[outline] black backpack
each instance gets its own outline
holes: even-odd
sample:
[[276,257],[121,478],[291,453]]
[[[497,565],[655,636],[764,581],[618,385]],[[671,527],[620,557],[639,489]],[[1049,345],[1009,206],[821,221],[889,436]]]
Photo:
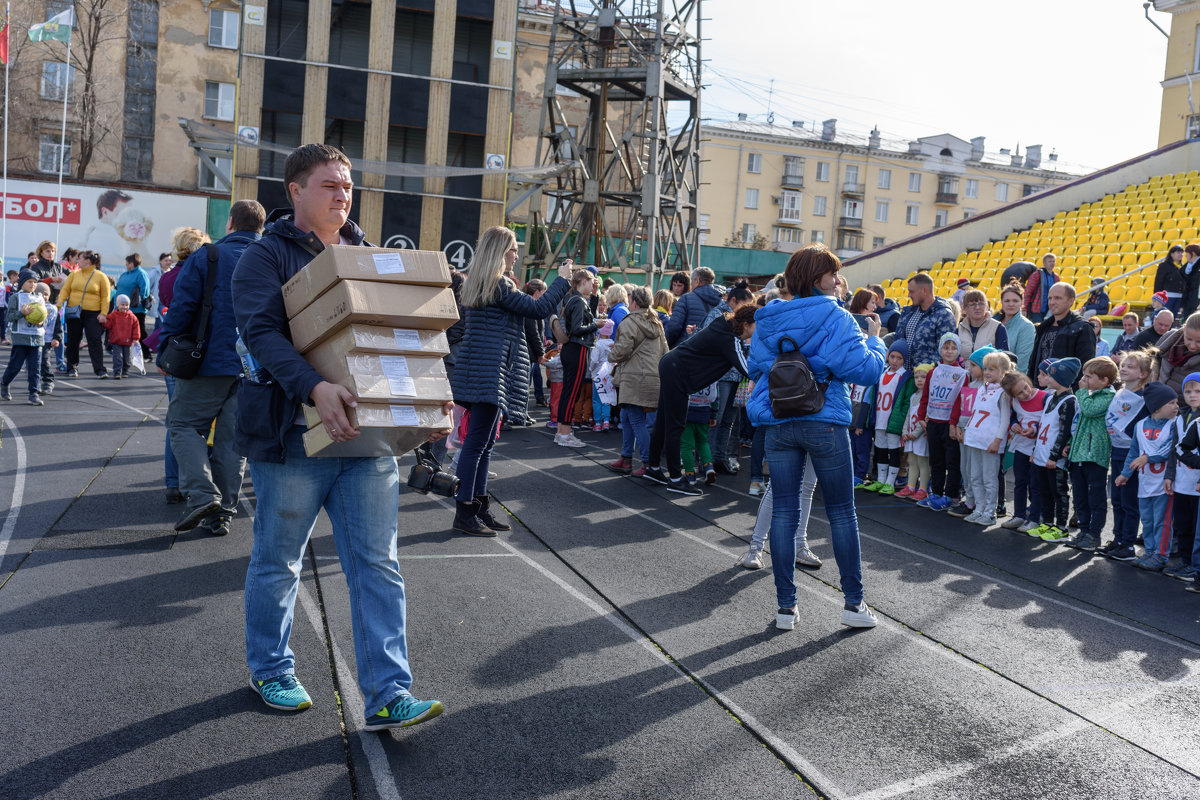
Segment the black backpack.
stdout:
[[[791,337],[785,336],[779,340],[777,357],[769,370],[769,394],[772,415],[777,419],[812,415],[820,411],[824,405],[828,382],[820,382],[815,378],[808,360]],[[790,342],[792,349],[785,351],[783,345]]]

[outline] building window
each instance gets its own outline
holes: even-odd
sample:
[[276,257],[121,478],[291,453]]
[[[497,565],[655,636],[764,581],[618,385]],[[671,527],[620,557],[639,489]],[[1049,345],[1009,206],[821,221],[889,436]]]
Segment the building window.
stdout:
[[844,199],[843,204],[842,216],[848,218],[861,220],[863,215],[863,205],[862,201]]
[[234,120],[235,88],[233,84],[214,82],[206,82],[205,87],[204,109],[203,117],[228,121]]
[[891,169],[880,169],[879,171],[877,184],[879,189],[890,189],[891,177]]
[[811,243],[823,243],[825,240],[825,232],[821,230],[812,230],[811,233]]
[[1040,187],[1030,184],[1024,184],[1022,187],[1022,197],[1027,197],[1040,191]]
[[963,215],[963,219],[969,219],[976,216],[978,214],[978,210],[973,208],[964,208]]
[[967,179],[966,182],[965,192],[964,194],[965,198],[973,199],[978,198],[979,181],[976,179]]
[[911,192],[921,192],[921,180],[922,176],[921,173],[914,172],[909,174],[908,190]]
[[747,159],[747,172],[755,174],[761,173],[762,165],[762,155],[759,153],[749,153]]
[[919,223],[919,204],[909,203],[906,208],[906,224],[912,226],[917,226]]
[[804,158],[796,156],[784,156],[784,168],[783,173],[785,177],[790,177],[795,178],[802,177],[803,173],[803,168]]
[[64,99],[64,91],[68,100],[73,99],[75,70],[72,66],[57,62],[43,62],[40,95],[43,99],[60,101]]
[[830,171],[830,162],[818,162],[816,166],[816,181],[826,182],[829,181]]
[[239,12],[211,9],[209,13],[210,17],[209,27],[208,44],[213,47],[228,49],[237,49],[239,42]]
[[802,196],[800,192],[784,190],[781,194],[779,202],[779,220],[799,224],[801,221],[801,210]]
[[884,246],[886,242],[885,237],[875,236],[872,240],[872,249],[878,249]]
[[935,209],[935,217],[934,228],[940,228],[945,227],[948,223],[948,213],[946,209]]
[[742,238],[743,242],[748,244],[753,242],[757,234],[756,224],[747,223],[742,226]]
[[856,165],[847,165],[845,173],[845,183],[848,185],[857,185],[859,178],[859,167]]
[[995,200],[998,202],[1008,202],[1009,186],[1007,183],[997,183],[995,189]]
[[69,135],[64,141],[58,133],[43,133],[39,138],[39,153],[38,168],[40,172],[56,174],[61,173],[66,175],[69,170],[71,155],[71,140]]
[[[225,184],[209,167],[205,162],[201,160],[199,168],[198,188],[203,189],[223,191],[229,191],[230,187]],[[211,157],[217,168],[227,178],[232,178],[232,158]]]
[[825,216],[826,214],[827,198],[823,196],[818,196],[813,198],[813,212],[814,216]]
[[774,227],[774,241],[778,243],[797,244],[804,244],[804,233],[801,229],[785,227]]
[[878,200],[876,204],[875,221],[884,223],[888,222],[889,206],[889,200]]
[[748,209],[758,209],[759,190],[755,188],[746,188],[744,207]]
[[860,232],[847,231],[843,231],[838,234],[837,249],[841,250],[862,251],[864,238]]

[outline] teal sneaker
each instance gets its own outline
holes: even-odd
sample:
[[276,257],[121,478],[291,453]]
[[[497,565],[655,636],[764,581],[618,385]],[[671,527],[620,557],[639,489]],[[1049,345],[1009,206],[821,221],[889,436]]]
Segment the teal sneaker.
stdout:
[[293,674],[285,674],[263,681],[251,679],[251,686],[269,707],[280,710],[289,711],[299,711],[313,706],[310,696]]
[[375,714],[366,719],[365,726],[366,730],[380,730],[412,726],[439,716],[444,710],[441,701],[420,701],[409,695],[401,695]]

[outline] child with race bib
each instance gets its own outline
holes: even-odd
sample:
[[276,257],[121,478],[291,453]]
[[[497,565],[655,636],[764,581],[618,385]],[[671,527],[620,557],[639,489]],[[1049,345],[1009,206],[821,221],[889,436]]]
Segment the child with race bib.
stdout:
[[1007,373],[1001,381],[1001,385],[1012,401],[1013,420],[1009,430],[1009,450],[1013,453],[1014,495],[1014,516],[1002,523],[1002,527],[1025,532],[1041,524],[1033,521],[1040,518],[1042,501],[1039,481],[1033,479],[1031,456],[1033,452],[1047,392],[1035,388],[1025,373],[1014,370]]
[[1069,389],[1079,375],[1081,365],[1078,359],[1070,357],[1054,360],[1048,358],[1039,364],[1038,381],[1049,392],[1039,424],[1032,460],[1036,480],[1040,480],[1041,518],[1030,520],[1041,523],[1025,532],[1030,536],[1049,541],[1057,541],[1067,537],[1070,496],[1068,486],[1066,466],[1063,462],[1063,451],[1069,444],[1071,430],[1077,406],[1075,397]]
[[1151,415],[1136,422],[1126,462],[1117,481],[1123,486],[1135,471],[1139,473],[1139,507],[1141,516],[1144,553],[1133,562],[1135,566],[1148,571],[1160,571],[1167,565],[1172,539],[1172,497],[1165,482],[1166,467],[1175,445],[1175,427],[1171,422],[1178,413],[1178,399],[1174,391],[1161,382],[1150,382],[1143,390],[1144,405]]
[[919,502],[929,497],[930,472],[928,439],[925,434],[925,424],[919,420],[919,410],[924,388],[927,382],[928,376],[934,365],[927,363],[918,365],[913,370],[914,391],[909,401],[907,413],[901,438],[904,452],[908,454],[908,476],[907,485],[895,496]]
[[952,417],[951,433],[959,448],[960,478],[962,480],[963,498],[949,507],[946,512],[952,516],[967,517],[977,510],[977,502],[981,499],[974,496],[969,478],[971,473],[966,460],[968,456],[963,445],[965,429],[973,413],[976,396],[983,383],[983,369],[982,358],[988,352],[981,349],[972,353],[966,362],[967,382],[959,392]]
[[1197,486],[1200,481],[1200,471],[1181,460],[1182,443],[1189,430],[1196,427],[1200,419],[1200,373],[1191,373],[1184,380],[1182,387],[1185,409],[1174,419],[1176,447],[1168,462],[1165,479],[1173,500],[1172,516],[1174,542],[1170,561],[1163,571],[1164,575],[1188,582],[1193,581],[1196,574],[1192,557],[1196,536],[1197,510],[1200,503],[1200,491]]
[[959,352],[959,337],[954,333],[946,333],[940,338],[939,351],[941,361],[930,373],[921,394],[918,420],[924,424],[929,450],[930,476],[929,496],[916,504],[931,510],[945,511],[958,499],[961,489],[960,460],[959,445],[950,431],[954,424],[954,412],[959,394],[966,383],[967,373],[961,363]]
[[1140,517],[1138,498],[1138,476],[1135,471],[1123,485],[1116,482],[1123,469],[1131,442],[1133,422],[1141,416],[1144,406],[1142,391],[1156,370],[1155,358],[1151,350],[1126,351],[1119,368],[1120,388],[1112,399],[1105,417],[1105,422],[1111,444],[1111,467],[1110,492],[1113,511],[1113,541],[1097,550],[1098,554],[1117,561],[1133,561],[1137,556],[1135,547]]
[[893,433],[892,413],[898,402],[902,402],[907,396],[904,391],[908,371],[903,366],[908,354],[907,342],[903,339],[896,339],[888,350],[885,369],[876,387],[875,412],[875,450],[877,466],[877,480],[862,487],[869,491],[874,491],[884,495],[895,494],[895,483],[899,471],[902,451],[899,427]]
[[966,517],[966,521],[987,527],[995,524],[999,489],[999,473],[1011,418],[1011,399],[1001,386],[1001,380],[1012,367],[1009,357],[988,345],[972,353],[971,361],[982,365],[982,384],[977,390],[971,414],[963,433],[964,474],[969,494],[975,502],[975,511]]
[[1099,549],[1101,532],[1105,524],[1108,500],[1106,488],[1108,468],[1111,452],[1111,440],[1105,425],[1105,415],[1116,392],[1112,385],[1118,381],[1118,367],[1108,356],[1099,356],[1084,363],[1079,381],[1080,388],[1075,393],[1078,411],[1067,457],[1079,531],[1075,537],[1066,542],[1067,546],[1090,552]]

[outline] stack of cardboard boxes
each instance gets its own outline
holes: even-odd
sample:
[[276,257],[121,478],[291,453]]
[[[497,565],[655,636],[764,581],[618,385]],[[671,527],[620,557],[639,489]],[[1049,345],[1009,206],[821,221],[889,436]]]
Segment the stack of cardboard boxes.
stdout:
[[347,411],[361,434],[350,442],[334,443],[313,408],[304,407],[308,429],[303,438],[308,456],[360,456],[401,455],[427,439],[431,432],[452,425],[441,406],[453,398],[442,359],[449,351],[444,331],[459,319],[444,253],[330,245],[284,286],[282,292],[295,347],[325,380],[345,386],[357,397],[357,407]]

